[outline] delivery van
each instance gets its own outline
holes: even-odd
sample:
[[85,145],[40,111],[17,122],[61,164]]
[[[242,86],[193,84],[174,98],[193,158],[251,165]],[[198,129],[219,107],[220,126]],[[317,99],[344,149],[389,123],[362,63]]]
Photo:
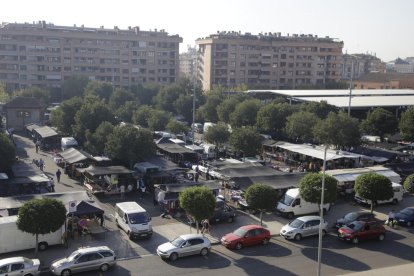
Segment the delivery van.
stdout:
[[[382,200],[374,202],[374,205],[381,204],[388,204],[386,203],[396,204],[401,201],[403,200],[404,190],[403,186],[397,183],[392,183],[392,187],[394,192],[394,196],[387,200]],[[357,194],[356,193],[354,198],[356,202],[360,204],[371,205],[371,200],[366,199],[361,196],[360,196]]]
[[[36,239],[34,235],[19,230],[16,223],[18,218],[17,216],[7,216],[5,217],[0,217],[0,254],[10,252],[30,249],[34,249],[36,246]],[[44,235],[38,235],[38,247],[39,251],[45,251],[49,246],[56,245],[62,245],[64,240],[64,224],[62,227],[55,232]]]
[[[301,198],[299,188],[291,188],[293,189],[288,189],[284,195],[280,200],[277,206],[277,213],[285,216],[290,219],[298,215],[302,215],[315,213],[319,213],[319,204],[313,203],[308,202]],[[330,203],[328,203],[323,205],[324,213],[330,209]]]
[[115,219],[117,226],[126,232],[130,239],[134,239],[136,237],[140,238],[144,237],[149,238],[153,235],[153,230],[150,222],[151,218],[145,209],[135,202],[122,202],[116,204],[115,209]]
[[62,151],[63,151],[69,148],[73,147],[77,147],[78,145],[78,143],[75,138],[71,137],[62,137],[61,140],[61,147]]

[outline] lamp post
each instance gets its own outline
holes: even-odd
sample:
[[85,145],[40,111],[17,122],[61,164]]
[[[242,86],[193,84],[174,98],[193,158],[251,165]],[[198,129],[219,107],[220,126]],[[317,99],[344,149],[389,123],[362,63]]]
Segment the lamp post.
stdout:
[[323,212],[324,208],[323,207],[324,203],[325,187],[325,178],[326,162],[326,158],[328,146],[324,144],[324,152],[323,167],[322,182],[321,193],[320,214],[319,236],[318,247],[318,262],[317,275],[320,276],[321,274],[321,267],[322,247],[322,235],[323,237],[322,226],[324,221],[323,216]]
[[195,65],[193,69],[194,70],[193,77],[193,93],[192,112],[192,142],[193,148],[194,150],[195,132],[195,112],[196,94],[196,88],[198,72],[197,63],[198,55],[196,49],[195,53],[196,53]]
[[349,91],[349,95],[348,112],[348,117],[350,117],[351,102],[352,94],[352,84],[354,72],[354,61],[358,60],[357,59],[357,57],[353,55],[348,55],[353,59],[351,63],[351,73],[350,78]]

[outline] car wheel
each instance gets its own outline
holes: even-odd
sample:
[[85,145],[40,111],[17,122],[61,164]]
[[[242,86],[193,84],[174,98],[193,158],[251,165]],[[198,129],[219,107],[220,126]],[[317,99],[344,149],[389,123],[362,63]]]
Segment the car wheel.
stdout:
[[134,237],[132,233],[133,232],[128,231],[127,234],[130,240],[133,240],[133,236]]
[[262,240],[262,244],[265,245],[267,245],[269,242],[269,238],[266,238]]
[[406,222],[407,227],[408,227],[412,226],[412,222],[411,221],[407,221],[407,224]]
[[355,238],[352,238],[351,242],[352,240],[352,243],[357,244],[359,243],[359,238],[357,237],[353,237]]
[[378,238],[381,242],[382,241],[385,239],[385,235],[384,234],[380,234]]
[[71,271],[68,269],[66,269],[61,272],[61,276],[70,276],[71,275]]
[[288,214],[287,212],[287,217],[288,219],[292,219],[294,217],[294,213],[293,212],[289,212]]
[[208,248],[204,248],[200,251],[200,255],[205,256],[206,256],[210,253],[209,252]]
[[104,272],[108,271],[109,267],[109,265],[107,264],[102,264],[100,267],[100,271]]
[[296,241],[300,241],[302,239],[302,235],[300,234],[296,234],[294,237],[294,238]]
[[23,276],[34,276],[31,274],[26,274]]
[[46,242],[42,242],[38,244],[38,250],[41,251],[45,251],[47,249],[48,245]]
[[240,243],[238,243],[235,245],[235,249],[238,250],[242,249],[243,247],[242,243],[238,242]]
[[394,205],[398,204],[398,199],[393,199],[392,204]]
[[172,261],[176,261],[178,258],[178,254],[174,252],[175,253],[173,253],[169,256],[169,260]]
[[227,219],[228,223],[232,223],[234,220],[234,218],[232,217],[230,217]]
[[322,232],[322,237],[325,237],[327,235],[327,231],[323,229]]

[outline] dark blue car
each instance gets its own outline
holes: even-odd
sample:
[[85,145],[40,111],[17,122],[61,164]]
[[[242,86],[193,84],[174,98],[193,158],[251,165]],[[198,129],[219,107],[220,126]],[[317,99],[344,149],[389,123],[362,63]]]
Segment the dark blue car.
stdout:
[[409,226],[413,225],[414,221],[414,207],[408,207],[404,209],[395,214],[395,221],[400,225],[405,225],[409,227]]

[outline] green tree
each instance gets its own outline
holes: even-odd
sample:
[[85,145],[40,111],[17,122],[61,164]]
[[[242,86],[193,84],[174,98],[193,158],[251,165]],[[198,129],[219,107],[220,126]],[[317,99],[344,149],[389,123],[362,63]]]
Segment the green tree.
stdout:
[[414,174],[412,174],[408,176],[404,181],[403,185],[405,190],[411,193],[413,193],[414,191]]
[[167,86],[162,88],[161,89],[154,98],[154,102],[155,104],[157,109],[162,110],[163,110],[174,113],[175,109],[173,103],[179,98],[180,94],[184,93],[182,88],[178,85],[174,84],[174,85]]
[[328,114],[326,119],[318,122],[315,126],[313,131],[315,139],[321,143],[329,145],[333,145],[337,148],[343,148],[347,147],[356,146],[360,144],[360,134],[358,120],[354,118],[350,118],[346,113],[342,112],[337,114],[332,112]]
[[164,111],[160,110],[152,110],[152,111],[147,119],[148,127],[152,130],[157,131],[161,131],[166,129],[166,125],[167,125],[170,119],[170,114]]
[[10,139],[8,138],[6,134],[2,133],[0,133],[0,157],[1,155],[0,162],[0,172],[7,172],[11,170],[11,166],[14,164],[16,156],[16,149],[14,145]]
[[305,111],[298,111],[287,117],[286,124],[286,132],[288,136],[296,141],[308,142],[313,139],[313,129],[320,119],[313,113]]
[[118,108],[115,113],[118,119],[119,120],[124,122],[131,123],[132,121],[133,115],[136,110],[138,110],[139,106],[138,102],[136,101],[126,101],[123,105]]
[[[323,175],[322,173],[308,173],[301,179],[299,185],[300,195],[303,200],[313,203],[318,204],[320,210],[322,185]],[[325,184],[324,201],[324,205],[328,203],[332,203],[336,200],[337,194],[337,180],[329,175],[325,175]]]
[[93,95],[97,96],[101,99],[102,99],[107,103],[108,103],[112,93],[114,89],[111,83],[99,81],[92,81],[88,82],[85,88],[85,95]]
[[279,139],[283,137],[287,117],[293,114],[295,108],[285,103],[271,103],[260,108],[257,114],[257,127],[263,132]]
[[319,118],[324,119],[325,119],[330,112],[338,113],[337,112],[337,107],[329,104],[325,101],[320,101],[322,102],[310,102],[302,104],[301,107],[302,110],[316,114]]
[[175,113],[175,114],[179,115],[183,115],[187,121],[192,121],[193,98],[191,95],[190,95],[179,95],[179,96],[175,101],[173,104],[174,105]]
[[94,133],[88,130],[87,129],[85,134],[86,140],[84,144],[85,149],[90,153],[94,155],[100,155],[105,154],[104,149],[105,151],[105,145],[108,140],[109,136],[112,134],[114,127],[110,122],[103,121],[97,128]]
[[38,99],[44,106],[48,106],[50,102],[51,96],[50,91],[48,90],[37,87],[30,87],[16,92],[15,91],[15,96],[28,97],[32,97]]
[[65,135],[72,135],[73,132],[72,127],[75,123],[75,115],[80,109],[83,103],[82,98],[78,97],[74,97],[70,99],[62,102],[60,106],[56,109],[52,111],[51,118],[51,124],[57,128],[59,132]]
[[114,93],[110,96],[109,102],[109,106],[112,110],[116,110],[120,107],[124,105],[126,102],[131,101],[136,101],[135,97],[132,93],[127,91],[123,89],[116,89]]
[[145,87],[141,85],[132,86],[131,88],[131,92],[135,95],[140,103],[144,105],[149,105],[153,102],[153,97],[159,92],[160,88],[159,84],[152,83],[145,86]]
[[264,211],[273,211],[279,199],[277,191],[271,187],[267,185],[259,184],[250,185],[246,191],[246,201],[250,209],[260,211],[260,222],[262,226],[262,215]]
[[134,112],[132,118],[132,122],[137,125],[144,127],[148,127],[148,119],[150,115],[153,111],[154,109],[151,107],[146,105],[142,105],[135,111]]
[[99,101],[97,102],[85,102],[75,116],[75,123],[73,126],[73,130],[77,139],[83,143],[86,139],[85,134],[87,130],[94,133],[96,129],[102,122],[106,121],[115,124],[115,119],[114,115],[107,105]]
[[38,236],[51,233],[56,231],[61,228],[65,221],[66,217],[66,209],[62,202],[55,199],[47,198],[41,199],[34,199],[27,202],[21,207],[19,209],[18,213],[17,226],[21,231],[29,233],[34,235],[36,240],[35,255],[37,258],[38,250]]
[[414,140],[414,107],[411,107],[401,114],[401,117],[399,125],[400,130],[401,134],[401,138],[405,140],[412,141]]
[[394,134],[398,129],[398,121],[394,114],[386,109],[380,108],[375,108],[374,110],[369,112],[366,119],[361,124],[361,128],[368,134],[376,135],[380,136],[381,141],[383,141],[385,134]]
[[230,123],[230,114],[234,112],[238,104],[247,99],[248,98],[244,95],[235,95],[225,99],[217,106],[217,111],[218,119],[223,122],[228,123]]
[[166,127],[166,129],[170,131],[175,134],[187,133],[185,132],[187,132],[189,128],[185,124],[174,119],[170,119]]
[[385,176],[381,175],[377,173],[367,173],[361,175],[357,177],[354,187],[356,194],[370,201],[370,205],[371,213],[373,212],[373,206],[376,205],[376,202],[382,200],[388,200],[393,197],[394,191],[393,193],[392,183],[390,179]]
[[129,125],[124,126],[118,126],[114,128],[112,134],[109,135],[108,140],[105,146],[105,151],[109,156],[111,158],[132,168],[133,164],[136,162],[140,162],[145,161],[145,159],[155,154],[155,145],[153,141],[152,134],[150,131],[143,129],[139,130],[133,126]]
[[260,108],[260,101],[256,99],[249,99],[237,104],[237,105],[233,113],[230,114],[230,120],[232,127],[252,126],[256,125],[256,122],[257,114]]
[[8,92],[7,94],[6,87],[5,83],[1,82],[0,83],[0,101],[1,103],[5,103],[9,101],[11,97],[10,96]]
[[[230,133],[227,125],[223,123],[219,123],[219,124],[209,127],[207,131],[204,134],[204,140],[208,142],[216,145],[216,151],[219,149],[219,146],[225,143],[229,140]],[[216,157],[217,156],[217,152],[216,153]]]
[[234,131],[230,134],[229,143],[234,147],[236,151],[243,153],[243,156],[255,156],[260,151],[261,147],[261,143],[262,137],[258,134],[257,134],[253,128],[239,128],[232,130]]
[[189,214],[194,218],[197,229],[197,234],[199,231],[199,223],[204,219],[208,219],[213,216],[216,202],[216,200],[211,190],[204,186],[194,186],[186,189],[179,194],[179,198],[180,206]]
[[84,76],[71,76],[63,82],[62,87],[62,98],[63,100],[70,99],[73,97],[80,96],[78,97],[83,97],[85,90],[86,87],[89,81],[88,77]]
[[207,94],[205,104],[200,107],[198,111],[198,117],[197,121],[216,122],[218,121],[217,108],[217,107],[222,101],[222,96],[221,94],[216,92]]

